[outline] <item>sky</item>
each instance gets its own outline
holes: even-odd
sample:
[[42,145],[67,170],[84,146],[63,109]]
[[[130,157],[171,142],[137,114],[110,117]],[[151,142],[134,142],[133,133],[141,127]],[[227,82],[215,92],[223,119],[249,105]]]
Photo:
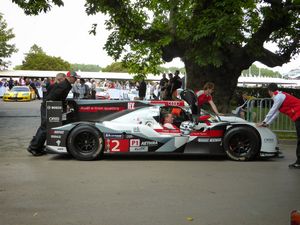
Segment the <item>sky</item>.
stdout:
[[[49,55],[59,57],[71,63],[90,64],[95,64],[104,67],[112,63],[113,59],[109,57],[103,48],[109,33],[105,28],[104,23],[107,16],[100,14],[92,16],[87,16],[84,6],[85,0],[64,0],[65,7],[60,7],[54,6],[50,12],[41,14],[37,16],[26,16],[20,8],[10,0],[0,0],[0,11],[4,16],[9,28],[12,28],[16,37],[9,42],[16,45],[18,52],[13,54],[9,59],[12,63],[9,69],[11,69],[16,65],[20,65],[24,59],[24,54],[29,52],[29,50],[33,44],[37,44]],[[300,68],[300,55],[289,63],[279,67],[269,68],[283,74],[288,72],[293,69]],[[178,57],[171,62],[162,66],[169,67],[173,66],[178,67],[185,67]],[[95,36],[88,33],[94,23],[98,23],[97,31],[97,35]],[[254,63],[260,67],[268,68],[262,64]],[[271,51],[273,46],[269,45]]]

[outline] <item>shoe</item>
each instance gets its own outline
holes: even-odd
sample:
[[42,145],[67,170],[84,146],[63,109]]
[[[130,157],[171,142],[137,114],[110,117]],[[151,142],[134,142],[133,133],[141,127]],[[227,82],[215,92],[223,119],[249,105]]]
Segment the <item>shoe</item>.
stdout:
[[300,169],[300,163],[295,162],[295,163],[289,165],[289,168],[292,169]]
[[27,148],[27,151],[33,155],[34,156],[41,156],[46,154],[46,151],[44,149],[39,151],[37,150],[32,149],[30,146]]

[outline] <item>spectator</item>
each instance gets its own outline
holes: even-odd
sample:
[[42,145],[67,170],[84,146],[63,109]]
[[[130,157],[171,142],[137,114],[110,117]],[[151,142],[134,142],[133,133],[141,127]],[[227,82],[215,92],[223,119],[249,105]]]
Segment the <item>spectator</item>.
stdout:
[[77,86],[79,94],[79,99],[86,99],[90,97],[90,90],[87,84],[85,84],[85,80],[82,78],[80,78],[80,84]]
[[78,76],[75,72],[68,72],[67,75],[66,79],[65,79],[53,87],[53,88],[48,94],[45,100],[43,101],[42,101],[40,110],[41,114],[41,123],[36,133],[33,137],[27,150],[29,152],[34,156],[40,156],[45,154],[46,153],[44,149],[44,144],[46,140],[47,123],[46,114],[46,101],[64,101],[72,87],[71,84],[73,84],[76,80]]
[[145,81],[144,78],[143,78],[139,85],[138,89],[139,93],[139,98],[140,100],[144,100],[145,99],[147,86]]
[[179,87],[180,89],[182,85],[182,81],[180,77],[179,76],[179,70],[176,70],[175,73],[175,77],[174,75],[171,89],[172,96],[172,100],[180,100],[177,97],[177,90]]
[[300,99],[297,98],[287,93],[282,92],[278,90],[278,85],[274,83],[270,83],[268,87],[268,91],[269,95],[273,98],[274,102],[273,106],[272,107],[269,111],[265,118],[262,122],[257,124],[257,126],[261,127],[261,126],[265,127],[272,123],[278,116],[280,112],[285,114],[292,119],[295,123],[296,131],[297,135],[297,139],[296,156],[297,158],[295,163],[289,165],[289,168],[300,169]]
[[163,100],[172,100],[172,91],[173,79],[173,75],[174,74],[170,73],[167,75],[169,76],[169,80],[165,91],[165,95]]
[[50,86],[50,83],[49,78],[44,78],[44,79],[41,86],[42,88],[43,100],[45,100],[48,92],[49,92],[48,90]]
[[206,82],[203,88],[204,89],[197,92],[196,93],[198,105],[198,113],[202,112],[201,111],[201,109],[205,103],[209,103],[212,109],[216,115],[222,115],[224,114],[219,113],[217,108],[213,100],[211,95],[214,90],[214,83],[210,82]]
[[11,76],[8,82],[8,85],[10,91],[15,85],[14,84],[14,82],[12,78]]
[[31,87],[34,91],[38,99],[41,99],[38,91],[35,84],[31,79],[27,78],[25,80],[25,84]]
[[96,82],[93,78],[91,81],[92,81],[91,86],[91,99],[96,99]]
[[168,83],[169,80],[166,78],[166,74],[164,73],[163,72],[162,79],[161,79],[159,84],[160,86],[160,90],[158,98],[159,97],[162,99],[164,99],[166,87],[167,87]]

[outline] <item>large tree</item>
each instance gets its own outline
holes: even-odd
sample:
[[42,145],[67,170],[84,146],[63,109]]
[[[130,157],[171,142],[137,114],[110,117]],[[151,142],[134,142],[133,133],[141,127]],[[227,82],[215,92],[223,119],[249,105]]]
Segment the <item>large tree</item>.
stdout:
[[9,63],[9,62],[4,59],[7,58],[11,56],[14,52],[17,52],[15,45],[10,43],[10,40],[14,38],[15,36],[13,33],[12,29],[7,28],[7,24],[3,17],[3,16],[0,12],[0,70],[6,69]]
[[[168,62],[179,56],[185,64],[187,75],[187,87],[198,90],[207,80],[216,83],[216,99],[222,111],[228,110],[229,103],[242,70],[247,69],[253,62],[258,61],[270,67],[280,66],[290,61],[292,57],[299,53],[300,21],[299,22],[300,6],[299,0],[173,0],[87,0],[85,5],[87,14],[95,14],[99,12],[110,15],[105,27],[112,31],[105,45],[106,52],[116,60],[121,59],[128,65],[132,72],[137,72],[145,74],[156,71],[156,66],[164,61]],[[37,14],[42,11],[46,12],[51,8],[51,4],[63,6],[63,0],[38,0],[32,1],[12,0],[24,9],[26,14]],[[266,42],[274,42],[278,48],[276,52],[272,52],[264,47]],[[96,30],[96,25],[93,25],[93,34]]]
[[26,54],[25,59],[20,66],[17,66],[18,69],[25,70],[35,70],[54,71],[61,71],[70,70],[71,66],[69,62],[65,61],[59,57],[50,56],[45,53],[42,48],[34,44],[30,49],[28,53]]

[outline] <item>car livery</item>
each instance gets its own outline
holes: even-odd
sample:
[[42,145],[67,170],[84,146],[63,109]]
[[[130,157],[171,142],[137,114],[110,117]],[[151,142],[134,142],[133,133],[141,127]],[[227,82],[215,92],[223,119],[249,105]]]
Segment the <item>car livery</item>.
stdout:
[[29,86],[15,86],[10,90],[6,91],[3,96],[3,101],[30,101],[36,98],[36,95],[33,89]]
[[[48,152],[63,154],[68,153],[78,160],[88,160],[101,159],[103,154],[124,154],[139,153],[144,154],[155,153],[159,154],[166,153],[220,155],[226,155],[231,159],[244,161],[253,160],[259,157],[270,157],[278,155],[276,135],[268,128],[263,127],[257,128],[255,124],[229,117],[217,118],[207,113],[199,117],[193,116],[184,101],[122,101],[81,100],[77,101],[70,101],[66,107],[60,102],[47,102],[47,129],[47,148]],[[165,129],[162,124],[162,118],[164,113],[172,113],[174,117],[174,123],[177,129]]]

